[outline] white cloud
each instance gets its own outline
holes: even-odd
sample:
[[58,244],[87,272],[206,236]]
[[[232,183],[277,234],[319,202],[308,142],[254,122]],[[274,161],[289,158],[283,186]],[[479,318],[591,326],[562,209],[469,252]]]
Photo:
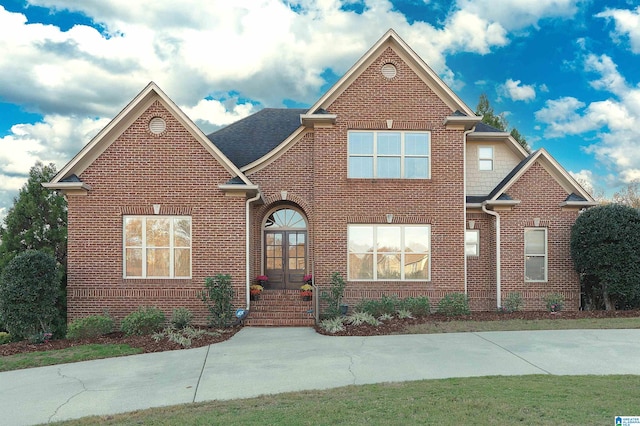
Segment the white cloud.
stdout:
[[533,85],[521,85],[521,81],[517,80],[507,79],[507,81],[500,87],[504,94],[514,101],[530,101],[535,99],[536,95],[535,89]]
[[635,10],[617,9],[608,9],[594,16],[614,21],[615,29],[611,34],[612,39],[616,42],[620,42],[621,39],[628,38],[630,43],[631,51],[636,54],[640,53],[640,5]]
[[230,124],[248,116],[257,111],[256,107],[250,103],[245,103],[229,107],[219,100],[211,99],[203,99],[194,106],[182,108],[185,113],[207,134],[222,126]]
[[578,172],[569,171],[569,174],[586,190],[591,194],[595,193],[594,192],[594,175],[592,171],[587,169],[583,169]]
[[585,59],[585,71],[599,74],[597,78],[591,82],[591,86],[600,91],[605,99],[586,103],[572,97],[566,97],[546,101],[545,107],[536,112],[535,118],[546,125],[545,136],[550,138],[594,132],[595,142],[586,148],[587,152],[595,155],[596,159],[617,173],[620,181],[627,183],[640,177],[640,151],[636,148],[640,138],[640,128],[637,124],[640,120],[640,86],[629,84],[619,72],[615,63],[606,55],[588,55]]

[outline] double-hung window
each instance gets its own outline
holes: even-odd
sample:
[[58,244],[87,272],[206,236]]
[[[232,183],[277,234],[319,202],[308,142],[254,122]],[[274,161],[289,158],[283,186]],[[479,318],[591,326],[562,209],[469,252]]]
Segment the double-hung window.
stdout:
[[348,136],[348,177],[353,178],[392,178],[415,179],[430,179],[430,132],[365,131],[349,131]]
[[525,281],[530,282],[547,282],[548,247],[547,242],[547,228],[525,228],[524,234],[525,276]]
[[123,229],[124,249],[123,258],[124,264],[123,273],[125,278],[191,278],[191,218],[187,216],[123,216]]
[[424,281],[430,279],[430,225],[348,225],[348,262],[349,280],[419,280]]
[[478,165],[480,171],[491,171],[494,169],[493,146],[479,146],[478,149],[478,161],[479,161]]
[[475,257],[479,256],[479,230],[466,230],[465,237],[465,250],[466,256],[471,257]]

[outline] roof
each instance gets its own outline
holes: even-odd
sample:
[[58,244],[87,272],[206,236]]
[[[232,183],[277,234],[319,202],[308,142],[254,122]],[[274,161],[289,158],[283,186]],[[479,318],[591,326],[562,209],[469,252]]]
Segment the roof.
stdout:
[[482,133],[504,133],[504,131],[496,128],[485,123],[481,122],[480,122],[476,124],[476,126],[473,132]]
[[274,149],[297,129],[301,126],[300,115],[305,113],[307,109],[287,109],[265,108],[256,113],[208,135],[208,139],[212,142],[239,168],[251,163],[262,157]]

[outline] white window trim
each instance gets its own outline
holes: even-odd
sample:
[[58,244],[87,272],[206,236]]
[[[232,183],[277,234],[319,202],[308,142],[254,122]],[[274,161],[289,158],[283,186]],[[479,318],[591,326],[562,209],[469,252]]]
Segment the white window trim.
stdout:
[[[479,257],[480,255],[480,233],[478,229],[466,229],[465,234],[465,253],[467,257]],[[466,254],[466,247],[472,245],[466,242],[466,234],[469,233],[475,233],[477,236],[476,241],[477,242],[472,244],[475,248],[475,254]]]
[[[430,131],[399,131],[393,130],[385,131],[363,130],[349,130],[348,135],[352,133],[373,133],[374,137],[373,144],[373,154],[351,154],[349,151],[349,136],[347,136],[347,176],[351,179],[395,179],[418,180],[424,180],[431,179],[431,172],[432,168],[431,161],[431,148],[432,140]],[[383,133],[399,133],[401,137],[401,153],[397,155],[381,154],[377,154],[377,135]],[[405,154],[405,135],[412,133],[422,133],[428,135],[428,153],[424,155]],[[401,161],[400,177],[377,177],[377,158],[382,157],[399,157]],[[349,159],[352,157],[373,157],[373,176],[369,177],[351,177],[351,172],[349,169]],[[419,177],[415,178],[409,177],[404,177],[405,173],[405,158],[426,158],[428,162],[428,170],[427,177]]]
[[[432,240],[431,233],[431,225],[425,224],[400,225],[396,224],[386,225],[382,224],[348,224],[347,231],[347,270],[348,274],[347,281],[366,282],[373,282],[371,281],[384,282],[392,281],[399,282],[431,282],[432,255],[432,249],[431,244]],[[400,261],[401,267],[401,277],[404,277],[405,242],[404,234],[404,229],[413,227],[428,228],[428,233],[427,252],[429,259],[429,266],[427,272],[428,277],[425,279],[389,279],[385,278],[381,279],[377,279],[377,269],[375,261],[373,267],[373,278],[369,279],[360,279],[350,277],[350,263],[349,240],[349,234],[351,226],[358,227],[373,227],[373,237],[374,251],[371,253],[374,260],[377,259],[378,252],[377,247],[377,229],[384,227],[401,227],[401,244],[402,248]]]
[[[124,279],[174,279],[179,280],[192,278],[193,269],[192,258],[192,243],[189,247],[175,246],[173,237],[174,233],[174,220],[189,219],[191,234],[191,243],[193,233],[192,220],[191,216],[154,215],[124,215],[122,219],[122,263],[123,269],[122,273]],[[147,258],[146,229],[146,219],[164,219],[170,219],[170,225],[169,258],[169,276],[147,276],[147,266],[146,262]],[[142,246],[138,247],[130,246],[126,246],[126,230],[125,223],[127,218],[131,218],[142,219],[143,223],[142,228]],[[142,251],[142,276],[127,276],[126,253],[126,248],[140,248]],[[174,276],[175,272],[174,268],[175,260],[175,249],[188,248],[190,257],[189,258],[190,272],[189,276]]]
[[[524,263],[523,267],[524,277],[525,282],[548,282],[548,229],[539,227],[526,227],[523,234],[524,238],[523,237],[524,248],[523,246],[524,255],[523,259]],[[544,232],[544,253],[538,253],[528,254],[526,251],[526,231],[529,230],[540,231]],[[527,279],[526,266],[526,261],[527,257],[544,257],[544,279],[540,280]]]
[[[494,161],[495,151],[494,146],[490,145],[480,145],[482,146],[478,146],[478,170],[481,171],[494,171],[495,167],[495,159]],[[491,157],[483,157],[479,154],[483,148],[487,149],[491,149]],[[482,169],[481,164],[482,161],[490,161],[491,163],[491,168],[489,169]]]

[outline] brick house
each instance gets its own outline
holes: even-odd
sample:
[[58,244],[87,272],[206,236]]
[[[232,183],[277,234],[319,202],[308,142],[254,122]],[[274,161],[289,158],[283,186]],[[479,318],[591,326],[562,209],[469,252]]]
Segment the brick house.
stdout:
[[[189,307],[201,323],[207,314],[197,295],[206,277],[221,273],[232,275],[236,307],[249,307],[253,324],[301,325],[314,322],[308,312],[314,306],[296,296],[304,275],[312,272],[315,286],[326,287],[333,272],[338,272],[347,280],[346,303],[393,294],[401,297],[427,295],[433,303],[449,292],[467,293],[474,310],[494,310],[510,292],[521,292],[528,309],[543,309],[542,296],[556,291],[563,294],[570,309],[579,308],[579,279],[572,266],[569,250],[569,230],[580,211],[596,202],[543,148],[529,154],[509,135],[483,123],[393,30],[389,31],[325,94],[309,109],[266,109],[206,136],[153,82],[148,85],[45,186],[64,192],[68,201],[68,319],[109,311],[118,320],[141,305],[156,306],[168,313],[175,307]],[[269,276],[269,285],[260,302],[250,302],[248,288],[260,273]]]

